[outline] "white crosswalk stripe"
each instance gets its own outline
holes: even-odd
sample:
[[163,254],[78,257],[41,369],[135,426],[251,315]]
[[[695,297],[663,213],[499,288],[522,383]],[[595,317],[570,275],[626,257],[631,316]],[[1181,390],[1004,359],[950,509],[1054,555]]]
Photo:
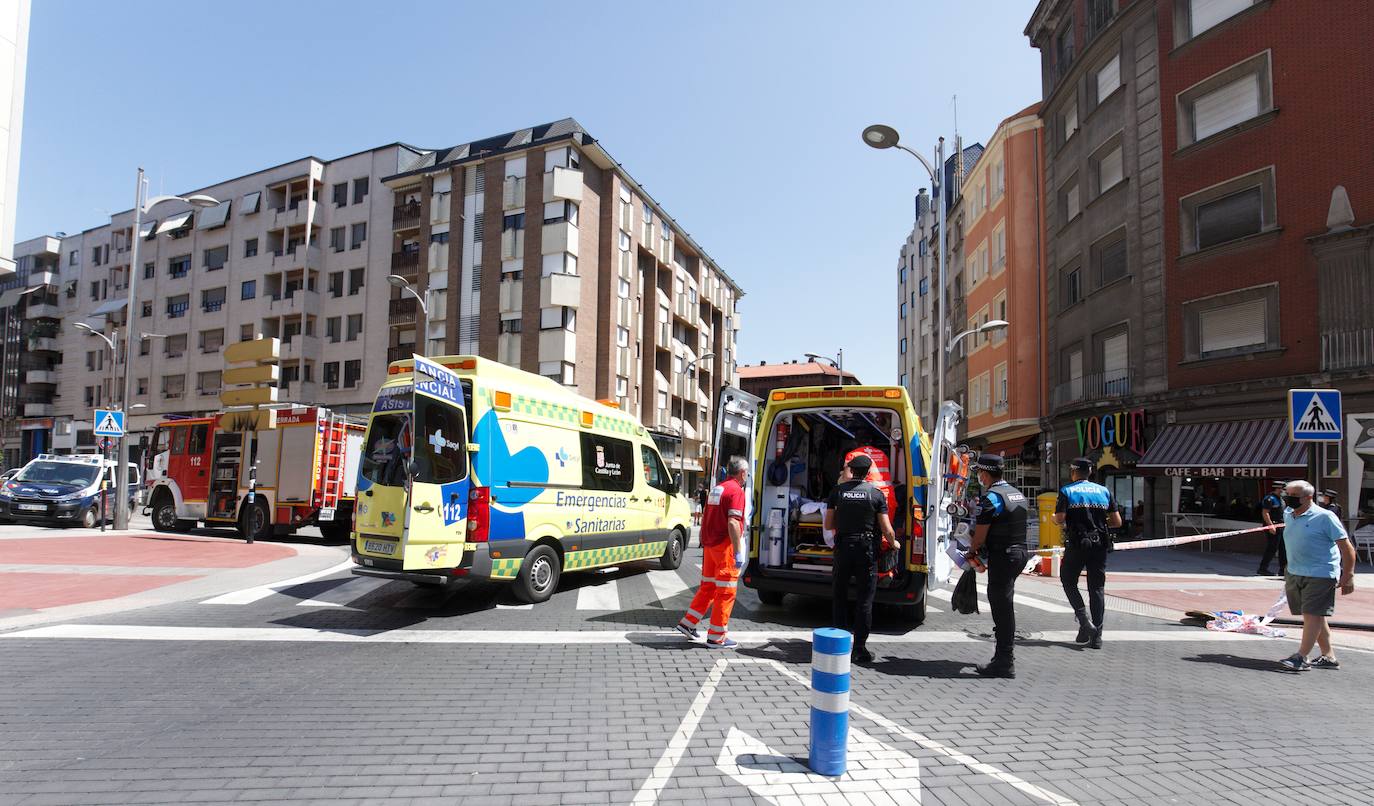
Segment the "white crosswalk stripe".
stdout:
[[[1073,613],[1072,609],[1063,605],[1020,594],[1014,594],[1014,602],[1019,605],[1054,613]],[[950,602],[952,595],[952,591],[940,588],[928,592],[930,597]],[[986,602],[986,587],[980,586],[978,591],[982,599]]]
[[618,591],[617,580],[611,579],[601,583],[585,585],[578,590],[577,610],[600,610],[615,611],[620,609],[620,603]]
[[677,595],[692,589],[692,585],[685,580],[677,570],[659,570],[649,571],[646,575],[656,597],[656,603],[661,606]]
[[[346,579],[311,598],[300,601],[296,606],[309,607],[347,607],[350,602],[376,588],[375,580],[360,578]],[[283,592],[289,594],[290,588]]]

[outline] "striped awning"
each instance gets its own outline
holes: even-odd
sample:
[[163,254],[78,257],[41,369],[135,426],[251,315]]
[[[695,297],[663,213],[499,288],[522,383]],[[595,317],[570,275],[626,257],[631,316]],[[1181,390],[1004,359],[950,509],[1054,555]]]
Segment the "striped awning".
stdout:
[[1157,475],[1240,477],[1264,478],[1276,474],[1302,473],[1307,468],[1307,447],[1290,440],[1285,421],[1278,419],[1170,425],[1158,436],[1135,467],[1143,473]]

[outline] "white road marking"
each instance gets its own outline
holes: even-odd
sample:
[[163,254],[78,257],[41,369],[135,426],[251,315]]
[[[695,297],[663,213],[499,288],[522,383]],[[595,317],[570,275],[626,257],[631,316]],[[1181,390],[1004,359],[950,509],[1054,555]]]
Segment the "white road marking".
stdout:
[[201,604],[216,605],[246,605],[268,597],[282,589],[323,578],[351,568],[355,565],[350,559],[319,572],[224,594],[202,601]]
[[[364,590],[373,588],[374,584],[366,578],[354,577],[321,593],[319,598],[308,599],[298,602],[296,606],[309,607],[347,607],[349,601],[363,594]],[[342,590],[343,596],[338,595]],[[340,599],[344,601],[336,601]]]
[[578,589],[577,610],[594,610],[617,611],[620,607],[617,582],[614,578],[605,582],[597,584],[586,585]]
[[[1067,606],[1054,603],[1017,593],[1014,597],[1014,602],[1019,605],[1054,613],[1072,614],[1073,610]],[[952,597],[952,591],[944,588],[938,588],[927,592],[930,597],[940,599],[944,601],[950,601]],[[984,601],[986,601],[986,586],[981,586],[977,588]]]
[[813,797],[821,795],[825,805],[870,806],[874,803],[868,793],[879,792],[887,794],[883,803],[920,805],[919,761],[911,755],[879,741],[855,728],[850,728],[846,747],[847,771],[842,776],[830,777],[812,772],[804,765],[772,749],[756,738],[731,725],[717,759],[717,768],[751,791],[754,796],[776,806],[810,806]]
[[638,805],[655,804],[660,793],[667,783],[686,750],[705,712],[728,665],[728,659],[722,658],[715,663],[676,731],[669,741],[653,770],[643,783],[630,803]]
[[693,588],[676,570],[664,570],[660,569],[647,572],[647,578],[654,591],[657,602],[660,606],[677,595]]
[[533,604],[518,604],[514,605],[506,604],[497,604],[495,609],[514,610],[532,610],[534,606]]
[[[56,639],[239,642],[304,642],[390,644],[604,645],[609,644],[682,643],[685,639],[677,631],[546,630],[432,630],[420,629],[370,630],[320,629],[297,627],[192,627],[84,624],[60,624],[0,634],[0,639]],[[1258,636],[1193,629],[1108,631],[1110,642],[1223,642],[1267,639]],[[899,635],[871,634],[870,644],[945,644],[988,643],[983,639],[962,631],[914,631]],[[809,641],[810,630],[730,631],[730,637],[746,645],[782,641]],[[1076,635],[1076,630],[1038,632],[1042,640],[1070,643]]]

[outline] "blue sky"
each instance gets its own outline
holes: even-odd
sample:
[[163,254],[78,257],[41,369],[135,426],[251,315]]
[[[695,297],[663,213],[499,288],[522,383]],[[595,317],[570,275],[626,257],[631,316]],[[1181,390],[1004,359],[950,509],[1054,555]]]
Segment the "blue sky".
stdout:
[[33,5],[16,237],[90,228],[131,205],[135,168],[147,167],[154,191],[185,191],[310,154],[329,159],[397,140],[428,147],[446,146],[568,116],[577,117],[744,288],[740,362],[777,361],[844,348],[846,367],[871,383],[896,383],[897,252],[912,224],[912,195],[928,181],[919,165],[901,152],[877,152],[862,145],[858,133],[870,122],[887,122],[923,154],[954,127],[953,96],[958,95],[958,126],[966,142],[986,140],[1000,120],[1039,98],[1038,57],[1022,34],[1034,0],[866,2],[483,2],[88,2],[40,0]]

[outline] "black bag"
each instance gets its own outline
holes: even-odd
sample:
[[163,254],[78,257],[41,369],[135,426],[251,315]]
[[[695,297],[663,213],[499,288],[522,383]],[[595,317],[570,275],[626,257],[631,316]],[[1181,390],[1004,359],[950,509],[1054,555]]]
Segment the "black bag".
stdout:
[[976,584],[977,571],[971,566],[965,569],[956,585],[951,598],[951,605],[957,612],[966,615],[979,613],[979,608]]

